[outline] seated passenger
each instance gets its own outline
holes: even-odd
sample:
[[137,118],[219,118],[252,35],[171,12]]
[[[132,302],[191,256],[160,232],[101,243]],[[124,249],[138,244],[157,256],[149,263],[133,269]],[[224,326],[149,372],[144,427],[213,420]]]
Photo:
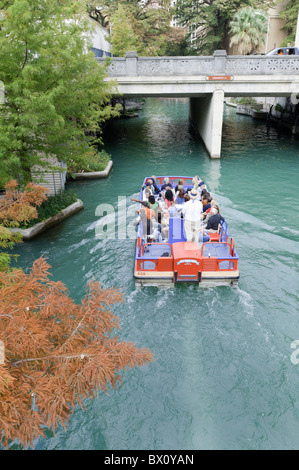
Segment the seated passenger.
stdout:
[[183,186],[179,185],[177,187],[178,189],[176,193],[175,200],[176,204],[184,204],[185,202],[185,197],[184,199],[185,194],[185,190],[184,190]]
[[148,201],[149,197],[152,193],[150,189],[147,187],[146,187],[143,192],[143,199],[144,201]]
[[151,176],[152,186],[154,190],[154,194],[159,194],[160,192],[160,190],[156,183],[156,176],[153,175]]
[[199,177],[194,177],[192,180],[193,187],[196,191],[197,190],[199,183]]
[[215,208],[217,212],[215,213],[220,213],[220,211],[219,207],[214,199],[212,199],[211,204],[211,211],[208,212],[205,218],[204,224],[205,222],[205,225],[212,214],[211,213],[212,209]]
[[179,214],[179,210],[177,209],[175,201],[171,201],[168,211],[170,217],[177,217],[181,214]]
[[166,188],[166,186],[170,186],[168,187],[172,188],[172,184],[170,183],[170,179],[167,177],[166,176],[163,180],[163,183],[161,187],[161,191],[164,191]]
[[178,183],[175,188],[175,193],[177,193],[179,186],[183,186],[184,182],[181,178],[178,182]]
[[167,189],[166,191],[161,193],[161,196],[164,198],[165,204],[166,209],[169,209],[171,202],[175,201],[174,200],[174,197],[173,193],[171,189]]
[[211,215],[208,220],[206,225],[205,228],[206,231],[212,233],[217,233],[219,229],[219,226],[220,222],[224,222],[225,220],[220,214],[216,208],[214,207],[212,208],[211,209]]
[[209,199],[210,197],[208,193],[205,193],[202,197],[203,214],[203,218],[205,218],[207,214],[211,209],[211,202],[210,204]]

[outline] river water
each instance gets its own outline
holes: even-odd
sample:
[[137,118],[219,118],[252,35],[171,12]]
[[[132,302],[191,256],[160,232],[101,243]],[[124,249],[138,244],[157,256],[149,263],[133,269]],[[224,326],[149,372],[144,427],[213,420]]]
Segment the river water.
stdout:
[[[119,286],[125,294],[125,303],[113,309],[120,319],[122,339],[134,341],[139,347],[149,347],[155,356],[154,363],[124,372],[123,386],[86,403],[87,411],[76,410],[67,430],[58,429],[56,436],[48,431],[47,438],[36,441],[34,449],[179,450],[216,449],[299,449],[299,366],[294,341],[299,340],[299,312],[298,308],[299,210],[298,186],[299,180],[299,139],[246,116],[236,115],[235,109],[225,106],[221,160],[211,160],[200,140],[188,126],[188,104],[187,100],[147,99],[137,119],[113,121],[104,134],[105,147],[114,162],[113,170],[107,180],[79,181],[68,184],[84,202],[84,209],[37,238],[18,247],[19,265],[26,269],[38,256],[45,256],[52,267],[53,280],[62,280],[68,287],[71,295],[78,303],[84,296],[86,282],[93,277],[107,286]],[[103,221],[99,215],[99,204],[110,204],[117,211],[119,196],[130,206],[127,222],[133,219],[136,206],[129,199],[137,196],[144,177],[152,175],[199,175],[204,179],[220,206],[239,255],[240,282],[237,287],[198,288],[194,285],[178,285],[173,288],[147,287],[135,290],[133,275],[133,264],[135,241],[129,238],[99,239],[95,234]]]

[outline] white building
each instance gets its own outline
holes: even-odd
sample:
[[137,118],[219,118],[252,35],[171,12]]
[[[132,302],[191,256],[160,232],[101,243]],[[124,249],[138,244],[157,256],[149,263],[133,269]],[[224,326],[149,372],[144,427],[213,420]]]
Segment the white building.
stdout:
[[95,53],[96,57],[111,56],[111,45],[108,40],[109,32],[107,28],[103,27],[100,23],[93,19],[94,18],[88,17],[91,24],[93,32],[91,36],[92,47],[91,50]]

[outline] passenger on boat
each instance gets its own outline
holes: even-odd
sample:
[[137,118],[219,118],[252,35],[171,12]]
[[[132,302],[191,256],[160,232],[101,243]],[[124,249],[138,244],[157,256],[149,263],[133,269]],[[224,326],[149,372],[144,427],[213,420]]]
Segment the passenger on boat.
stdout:
[[154,190],[154,194],[160,194],[160,190],[156,183],[156,176],[153,175],[151,176],[152,186]]
[[205,193],[202,197],[201,202],[202,200],[203,214],[203,218],[205,218],[207,214],[211,209],[210,197],[209,193]]
[[179,217],[180,215],[180,211],[177,206],[175,201],[171,201],[170,205],[168,209],[169,216],[172,217]]
[[208,191],[204,186],[201,190],[201,200],[203,196],[203,195],[209,192]]
[[206,224],[208,220],[212,214],[211,215],[211,211],[214,207],[216,209],[217,213],[220,213],[220,211],[219,207],[214,199],[212,199],[211,204],[211,209],[206,215],[204,222]]
[[148,201],[149,197],[152,193],[150,189],[147,187],[146,187],[143,192],[143,199],[144,201]]
[[174,200],[174,196],[173,193],[171,189],[167,189],[165,192],[161,192],[161,195],[165,202],[165,208],[168,209],[169,209],[171,202],[175,201]]
[[168,241],[169,237],[169,214],[167,211],[164,215],[163,220],[162,218],[161,229],[162,237],[164,242]]
[[146,238],[150,237],[154,238],[154,231],[153,224],[155,219],[155,215],[151,208],[146,207],[142,207],[141,209],[137,211],[139,213],[141,222],[142,222],[143,233],[143,237]]
[[190,200],[183,205],[182,211],[184,218],[184,225],[186,236],[188,242],[198,242],[201,230],[202,222],[202,208],[203,210],[202,204],[198,198],[199,197],[199,193],[196,189],[192,189],[189,194]]
[[171,189],[172,188],[172,184],[170,183],[170,179],[167,177],[166,176],[163,180],[163,184],[161,186],[161,191],[164,191],[168,185]]
[[149,195],[149,198],[148,199],[150,208],[156,213],[160,206],[158,200],[157,202],[154,195]]
[[159,223],[161,223],[161,219],[162,209],[158,201],[156,201],[155,196],[151,195],[149,197],[149,206],[155,213],[157,219]]
[[145,213],[147,218],[150,220],[151,219],[156,219],[156,215],[154,211],[151,209],[146,201],[142,201],[141,203],[143,206],[141,209],[137,210],[137,213],[140,215]]
[[176,204],[184,204],[185,202],[185,191],[183,187],[184,186],[178,185],[177,187],[178,189],[175,196],[175,200]]
[[215,207],[212,207],[211,210],[211,215],[208,220],[206,227],[205,225],[205,230],[208,232],[213,233],[217,233],[219,229],[219,225],[220,223],[225,221],[225,219],[223,218]]
[[183,186],[184,185],[184,181],[181,179],[179,179],[178,183],[175,188],[175,193],[177,193],[179,186]]
[[205,189],[206,189],[205,183],[202,181],[200,181],[198,185],[198,188],[196,189],[203,191]]
[[192,180],[193,188],[197,190],[199,183],[199,177],[195,176]]

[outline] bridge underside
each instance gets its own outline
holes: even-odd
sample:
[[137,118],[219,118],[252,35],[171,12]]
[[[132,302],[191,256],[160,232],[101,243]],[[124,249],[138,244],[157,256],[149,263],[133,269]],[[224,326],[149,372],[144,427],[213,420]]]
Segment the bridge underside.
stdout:
[[205,76],[147,77],[136,76],[132,77],[117,77],[117,87],[120,94],[125,98],[170,97],[190,97],[190,120],[202,138],[207,150],[212,158],[221,158],[221,149],[223,114],[224,101],[225,97],[289,97],[295,89],[299,90],[299,81],[295,82],[295,76],[278,75],[250,76],[226,76],[211,77]]

